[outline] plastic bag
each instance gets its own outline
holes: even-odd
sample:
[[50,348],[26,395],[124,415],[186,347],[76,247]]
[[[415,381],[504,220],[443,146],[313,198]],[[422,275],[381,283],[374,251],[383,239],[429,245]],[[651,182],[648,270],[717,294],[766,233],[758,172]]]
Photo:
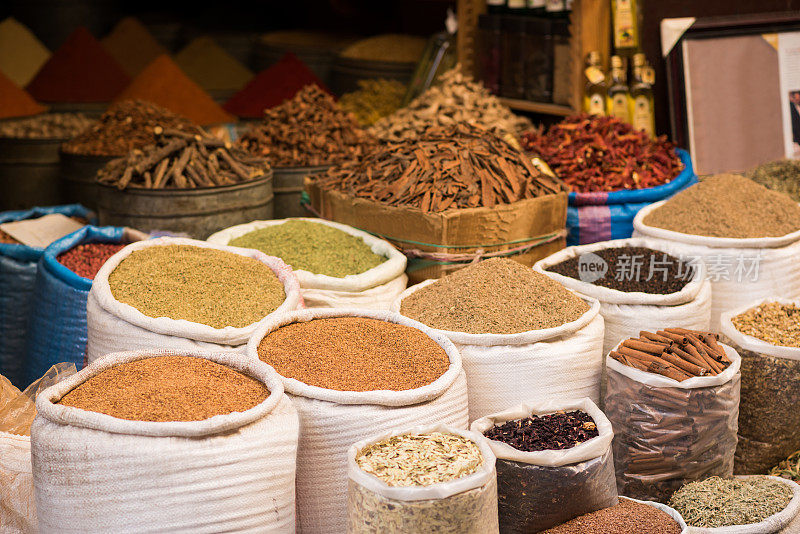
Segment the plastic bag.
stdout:
[[623,365],[610,357],[606,359],[608,382],[604,410],[614,428],[613,450],[618,490],[621,495],[647,500],[666,502],[675,491],[688,482],[714,475],[727,476],[732,475],[739,408],[741,359],[733,348],[722,345],[732,363],[717,376],[694,377],[681,382],[662,376]]
[[530,534],[548,529],[581,515],[615,505],[618,499],[611,445],[613,437],[612,425],[600,409],[588,398],[575,401],[549,401],[534,403],[524,403],[509,410],[482,418],[471,423],[471,431],[482,434],[497,424],[529,417],[533,414],[544,415],[562,411],[580,410],[592,416],[598,429],[598,436],[568,449],[525,452],[498,441],[488,440],[497,460],[499,522],[502,532],[510,534]]
[[800,305],[800,301],[794,301],[775,297],[755,301],[743,307],[723,313],[721,317],[721,334],[737,351],[742,359],[742,383],[738,433],[739,437],[735,460],[734,472],[738,474],[762,474],[800,448],[800,367],[800,348],[777,346],[739,332],[732,323],[732,318],[767,302]]
[[[495,468],[495,457],[486,439],[479,434],[441,425],[431,426],[421,426],[385,433],[356,443],[350,447],[347,454],[348,468],[348,534],[415,533],[438,534],[490,534],[498,532],[497,491],[497,480]],[[432,432],[456,434],[470,439],[479,445],[484,461],[480,469],[472,474],[452,481],[425,486],[413,486],[393,487],[360,469],[356,461],[357,453],[367,446],[394,436],[406,434],[423,434]]]

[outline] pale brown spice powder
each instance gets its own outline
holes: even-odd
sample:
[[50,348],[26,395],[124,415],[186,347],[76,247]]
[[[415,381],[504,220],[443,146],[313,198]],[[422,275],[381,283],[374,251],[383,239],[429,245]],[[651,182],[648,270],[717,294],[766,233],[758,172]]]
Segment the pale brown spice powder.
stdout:
[[275,368],[280,375],[298,380],[306,384],[340,391],[409,390],[429,384],[446,372],[449,366],[449,359],[443,348],[421,331],[402,325],[373,319],[354,317],[340,317],[319,319],[287,325],[265,336],[258,348],[259,358]]
[[244,374],[212,361],[201,358],[185,356],[161,356],[123,363],[99,373],[66,394],[57,404],[65,405],[129,420],[158,422],[177,421],[200,421],[214,416],[245,411],[263,402],[269,395],[268,389],[260,382]]
[[483,261],[455,272],[411,294],[402,301],[401,314],[437,329],[476,334],[486,333],[503,334],[518,333],[555,327],[579,319],[590,308],[584,301],[557,282],[515,261],[503,258],[496,258]]

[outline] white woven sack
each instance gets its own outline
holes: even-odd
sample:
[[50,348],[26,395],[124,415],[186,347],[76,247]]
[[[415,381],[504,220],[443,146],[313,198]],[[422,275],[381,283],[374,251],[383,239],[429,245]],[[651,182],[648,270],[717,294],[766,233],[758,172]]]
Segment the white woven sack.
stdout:
[[778,295],[791,299],[800,298],[800,264],[797,260],[800,255],[800,230],[781,237],[754,238],[748,239],[706,237],[681,233],[645,225],[643,221],[646,216],[666,201],[661,201],[642,209],[633,220],[634,236],[645,236],[669,243],[677,253],[685,257],[697,258],[703,261],[712,286],[712,299],[710,329],[717,332],[720,327],[720,316],[724,311],[740,307],[755,299]]
[[33,534],[37,532],[37,523],[31,466],[30,437],[0,431],[0,531],[4,534]]
[[282,224],[290,220],[297,220],[326,225],[362,239],[374,253],[388,258],[385,262],[362,273],[339,278],[313,273],[303,270],[293,270],[299,281],[306,308],[319,308],[326,307],[341,308],[388,309],[396,297],[406,289],[408,279],[405,271],[407,260],[405,256],[389,243],[370,234],[347,225],[315,218],[296,218],[279,220],[257,221],[228,228],[209,236],[208,242],[226,246],[231,240],[256,230],[270,226]]
[[[680,253],[668,243],[648,238],[628,238],[578,246],[568,247],[537,262],[533,267],[536,271],[546,275],[578,293],[598,299],[600,303],[600,313],[605,321],[605,332],[603,350],[604,355],[622,340],[638,336],[640,331],[679,327],[704,331],[709,329],[711,309],[711,285],[705,274],[705,267],[701,260],[695,264],[696,269],[692,278],[680,292],[664,295],[635,292],[625,292],[592,284],[547,270],[551,266],[585,254],[609,248],[632,247],[643,247],[663,252],[680,258]],[[616,276],[610,270],[605,276]],[[641,272],[646,277],[649,273]]]
[[413,390],[353,392],[331,390],[307,385],[295,379],[283,377],[284,387],[300,414],[301,432],[298,454],[297,497],[298,531],[307,534],[337,534],[346,532],[347,516],[347,450],[353,443],[378,433],[405,426],[443,424],[465,430],[468,424],[468,401],[466,381],[459,352],[446,337],[421,324],[391,312],[350,309],[314,309],[299,311],[270,319],[259,327],[247,345],[247,355],[258,360],[258,345],[267,334],[287,324],[331,317],[365,317],[409,326],[422,331],[443,347],[450,359],[450,368],[431,384]]
[[662,503],[651,501],[644,501],[622,496],[619,499],[625,499],[642,504],[648,505],[661,510],[668,514],[671,517],[678,523],[681,529],[681,534],[689,534],[691,531],[682,517],[676,510]]
[[[295,500],[294,484],[299,425],[297,413],[284,392],[282,382],[271,367],[235,354],[203,352],[143,351],[110,354],[72,377],[42,392],[36,400],[38,414],[31,428],[33,473],[40,532],[45,533],[177,532],[196,533],[237,532],[293,533]],[[126,420],[55,403],[68,392],[96,374],[121,363],[173,354],[209,359],[253,377],[266,385],[271,394],[265,401],[246,411],[220,415],[201,421],[173,422],[149,422]]]
[[[459,349],[467,377],[471,421],[522,402],[551,399],[576,399],[587,397],[597,404],[599,400],[603,360],[604,323],[598,300],[588,297],[581,297],[590,305],[590,309],[575,321],[553,328],[514,334],[473,334],[440,330],[434,331],[449,338]],[[400,312],[403,299],[437,280],[427,280],[407,289],[392,305],[392,311]]]
[[154,318],[145,315],[137,309],[114,299],[107,277],[131,253],[151,246],[188,245],[227,251],[258,260],[270,267],[284,286],[286,300],[268,317],[285,313],[302,307],[302,299],[298,282],[291,270],[283,261],[255,250],[222,246],[189,239],[167,237],[134,243],[125,247],[106,262],[95,277],[87,301],[87,325],[88,329],[87,360],[89,364],[109,353],[130,350],[142,350],[158,348],[180,350],[207,350],[243,353],[245,344],[262,320],[241,328],[232,327],[216,328],[182,319],[178,320],[165,317]]
[[[784,510],[767,518],[760,522],[747,525],[740,525],[712,528],[688,527],[688,533],[692,534],[797,534],[798,530],[792,524],[794,519],[800,515],[800,485],[790,480],[779,477],[769,476],[770,478],[788,485],[793,490],[793,497]],[[737,476],[737,478],[748,478],[752,475]]]

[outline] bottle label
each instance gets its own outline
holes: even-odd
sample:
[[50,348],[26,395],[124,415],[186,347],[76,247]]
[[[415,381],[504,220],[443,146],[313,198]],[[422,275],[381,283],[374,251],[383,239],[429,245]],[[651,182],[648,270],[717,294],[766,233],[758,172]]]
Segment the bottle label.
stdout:
[[621,92],[612,96],[610,100],[610,113],[611,115],[629,123],[630,121],[629,103],[628,94]]
[[650,101],[647,96],[639,95],[634,98],[633,105],[632,126],[638,130],[644,130],[650,137],[654,137],[654,121],[653,110],[651,106]]
[[617,49],[626,48],[638,48],[638,39],[635,16],[633,5],[634,0],[613,0],[615,5],[614,18],[614,44]]
[[565,5],[564,0],[546,0],[545,8],[547,12],[560,12],[565,10]]
[[524,9],[526,6],[526,0],[508,0],[507,4],[509,9]]
[[605,104],[603,96],[601,94],[593,93],[595,94],[586,95],[585,100],[585,112],[594,115],[605,115]]
[[588,66],[584,71],[587,80],[592,84],[599,84],[603,82],[605,78],[605,76],[600,68],[595,66]]

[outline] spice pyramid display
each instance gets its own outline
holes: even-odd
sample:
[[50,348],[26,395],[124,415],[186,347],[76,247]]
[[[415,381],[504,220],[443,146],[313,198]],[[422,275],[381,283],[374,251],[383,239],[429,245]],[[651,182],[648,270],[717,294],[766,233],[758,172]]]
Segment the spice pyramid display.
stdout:
[[330,93],[321,81],[305,63],[292,53],[286,53],[279,61],[256,75],[239,91],[230,98],[223,106],[225,110],[243,118],[263,118],[265,110],[275,107],[292,98],[307,85],[315,85],[324,91]]
[[209,37],[200,37],[193,40],[175,56],[175,62],[188,76],[204,89],[210,93],[240,90],[254,75],[249,69],[221,47]]
[[133,77],[140,73],[147,65],[159,56],[168,52],[153,36],[141,22],[136,17],[126,17],[121,20],[106,37],[101,40],[102,45],[109,54],[116,59],[129,75]]
[[273,167],[291,167],[325,165],[342,161],[352,161],[362,158],[375,141],[359,127],[353,116],[339,107],[331,96],[314,85],[309,85],[281,105],[265,111],[264,120],[251,128],[238,143],[252,153],[267,158]]
[[140,99],[150,101],[201,125],[207,125],[231,122],[235,118],[223,110],[207,93],[186,75],[168,55],[161,55],[148,65],[115,100]]
[[47,108],[37,103],[25,90],[19,87],[10,79],[0,71],[0,119],[34,115],[44,112]]
[[48,102],[67,102],[71,103],[110,102],[127,86],[131,79],[119,63],[108,53],[86,28],[79,26],[53,54],[36,75],[27,87],[28,92],[39,101]]
[[0,51],[4,51],[0,56],[0,71],[20,87],[25,87],[32,79],[49,58],[51,54],[50,50],[25,26],[11,16],[0,22]]

